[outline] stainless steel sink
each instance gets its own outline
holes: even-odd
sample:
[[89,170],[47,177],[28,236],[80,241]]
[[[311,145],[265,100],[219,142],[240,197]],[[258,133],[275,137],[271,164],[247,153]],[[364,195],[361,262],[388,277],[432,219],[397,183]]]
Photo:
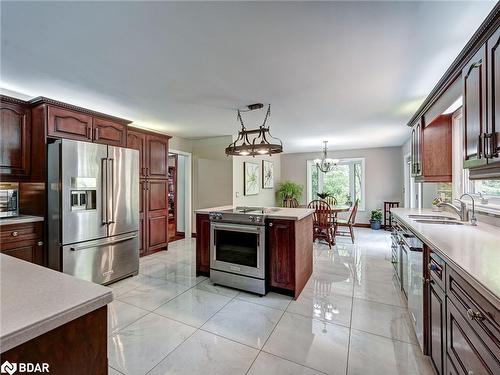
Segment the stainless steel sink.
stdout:
[[419,223],[434,224],[456,225],[467,225],[467,223],[465,222],[457,221],[453,219],[442,220],[424,219],[416,219],[418,220],[414,220]]
[[438,215],[420,214],[414,214],[412,215],[408,215],[409,218],[416,219],[424,219],[443,220],[457,220],[456,218]]

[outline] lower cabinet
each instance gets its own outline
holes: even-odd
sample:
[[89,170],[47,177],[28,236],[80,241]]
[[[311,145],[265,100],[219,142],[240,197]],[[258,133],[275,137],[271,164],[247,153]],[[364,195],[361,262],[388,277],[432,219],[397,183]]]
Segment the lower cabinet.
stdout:
[[0,227],[0,252],[20,259],[41,265],[44,265],[44,254],[43,231],[43,222],[34,222],[32,223],[25,223],[5,225]]
[[446,355],[445,345],[446,341],[446,301],[445,292],[437,285],[435,281],[430,278],[429,295],[429,341],[428,352],[432,363],[435,369],[438,374],[444,374],[444,370]]
[[209,276],[210,268],[210,220],[208,214],[196,214],[196,271],[197,275],[202,275]]

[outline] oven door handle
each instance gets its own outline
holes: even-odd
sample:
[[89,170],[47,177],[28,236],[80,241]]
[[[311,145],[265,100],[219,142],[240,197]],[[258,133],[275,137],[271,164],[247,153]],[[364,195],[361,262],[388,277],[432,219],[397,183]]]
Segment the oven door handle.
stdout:
[[225,230],[237,232],[258,233],[261,231],[262,226],[242,225],[240,224],[230,224],[216,223],[212,223],[211,225],[213,230]]

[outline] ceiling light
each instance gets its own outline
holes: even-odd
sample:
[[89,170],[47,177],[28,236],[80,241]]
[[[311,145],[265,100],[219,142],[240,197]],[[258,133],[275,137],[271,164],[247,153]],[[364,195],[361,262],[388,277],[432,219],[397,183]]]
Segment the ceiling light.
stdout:
[[316,166],[321,172],[326,173],[332,170],[336,164],[340,161],[337,159],[328,158],[327,151],[328,153],[327,146],[328,141],[323,141],[324,143],[323,158],[321,159],[315,159],[314,162]]
[[[263,123],[258,129],[248,130],[244,126],[240,110],[237,111],[237,119],[241,125],[241,129],[238,134],[237,139],[226,148],[225,151],[226,155],[241,156],[271,155],[283,152],[283,148],[282,141],[274,137],[272,137],[269,131],[269,127],[265,126],[268,118],[270,117],[270,104],[268,107]],[[262,103],[248,105],[248,111],[264,108]],[[275,140],[272,144],[268,138]]]

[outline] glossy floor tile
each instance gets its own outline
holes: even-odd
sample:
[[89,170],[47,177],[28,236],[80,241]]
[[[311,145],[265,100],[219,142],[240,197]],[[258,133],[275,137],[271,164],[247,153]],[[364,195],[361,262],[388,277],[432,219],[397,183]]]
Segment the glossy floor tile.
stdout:
[[289,360],[329,374],[336,375],[345,374],[347,365],[347,357],[349,342],[349,328],[316,320],[311,318],[296,314],[286,312],[280,321],[269,339],[262,350]]
[[156,365],[169,353],[195,332],[195,328],[172,320],[153,313],[150,313],[142,318],[116,333],[108,338],[108,355],[109,365],[122,373],[134,375],[145,374]]
[[259,351],[249,347],[210,333],[203,331],[198,331],[171,353],[157,366],[149,373],[152,375],[165,375],[169,374],[188,375],[200,374],[207,375],[244,375],[256,357]]
[[338,238],[335,246],[330,250],[326,244],[315,242],[313,272],[300,297],[294,302],[290,297],[270,292],[264,297],[213,284],[209,279],[195,276],[195,239],[185,239],[169,243],[169,251],[161,251],[140,259],[139,275],[111,285],[116,300],[110,305],[108,342],[110,374],[224,374],[276,375],[363,374],[425,374],[433,374],[429,362],[421,353],[414,336],[398,284],[394,282],[393,269],[390,260],[390,237],[389,232],[355,228],[356,243],[352,244],[349,238]]
[[202,327],[202,329],[255,348],[260,349],[264,344],[281,317],[284,311],[235,299],[234,299],[216,314],[206,323]]
[[196,327],[200,327],[209,319],[229,302],[232,298],[193,288],[164,304],[154,311],[156,313],[171,318]]

